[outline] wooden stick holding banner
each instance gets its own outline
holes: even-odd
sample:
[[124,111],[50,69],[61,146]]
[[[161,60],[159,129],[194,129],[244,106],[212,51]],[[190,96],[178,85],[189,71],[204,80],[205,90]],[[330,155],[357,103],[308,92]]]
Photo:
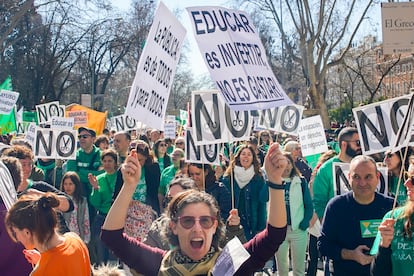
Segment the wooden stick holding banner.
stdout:
[[408,110],[405,116],[402,124],[397,134],[395,142],[393,146],[393,151],[396,149],[400,149],[405,145],[405,151],[403,155],[404,156],[400,156],[401,160],[401,167],[396,190],[391,217],[393,217],[393,213],[396,207],[398,196],[402,178],[404,173],[404,167],[405,161],[407,157],[408,151],[408,144],[410,143],[412,130],[414,111],[414,94],[412,94],[408,106]]

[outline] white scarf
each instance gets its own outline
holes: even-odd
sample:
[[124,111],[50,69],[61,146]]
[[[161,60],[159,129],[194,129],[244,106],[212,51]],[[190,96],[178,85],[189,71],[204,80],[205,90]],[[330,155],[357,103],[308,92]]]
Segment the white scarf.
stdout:
[[240,188],[241,189],[242,189],[248,184],[255,174],[254,168],[252,164],[248,169],[246,169],[240,166],[235,166],[234,169],[234,176],[237,183]]

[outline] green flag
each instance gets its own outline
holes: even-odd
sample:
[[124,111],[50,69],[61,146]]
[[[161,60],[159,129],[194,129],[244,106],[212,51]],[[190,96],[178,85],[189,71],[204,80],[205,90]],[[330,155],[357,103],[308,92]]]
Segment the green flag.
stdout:
[[[15,114],[15,108],[13,108],[13,110],[9,113],[11,114],[0,114],[0,132],[1,134],[5,134],[18,131],[17,130]],[[12,83],[11,78],[9,75],[4,82],[0,85],[0,90],[4,89],[5,90],[12,90]]]

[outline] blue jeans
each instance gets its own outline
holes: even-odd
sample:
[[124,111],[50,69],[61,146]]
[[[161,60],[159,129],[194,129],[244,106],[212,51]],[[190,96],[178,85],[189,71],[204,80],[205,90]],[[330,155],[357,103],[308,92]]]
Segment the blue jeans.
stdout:
[[101,240],[100,238],[101,228],[105,220],[106,216],[99,213],[97,213],[93,221],[92,225],[91,236],[92,234],[91,240],[93,239],[96,255],[96,264],[100,264],[105,263],[105,264],[109,261],[114,261],[117,259],[116,258],[112,253],[104,244]]

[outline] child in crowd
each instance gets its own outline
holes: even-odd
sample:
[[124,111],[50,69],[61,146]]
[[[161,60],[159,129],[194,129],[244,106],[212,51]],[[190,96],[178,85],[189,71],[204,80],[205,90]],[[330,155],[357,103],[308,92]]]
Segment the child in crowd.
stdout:
[[70,196],[73,201],[74,205],[74,209],[72,212],[64,213],[63,215],[65,219],[67,225],[70,231],[74,232],[80,236],[83,241],[87,244],[89,243],[91,238],[90,227],[88,204],[86,198],[82,196],[82,187],[79,176],[76,172],[66,172],[62,179],[60,189],[68,195]]

